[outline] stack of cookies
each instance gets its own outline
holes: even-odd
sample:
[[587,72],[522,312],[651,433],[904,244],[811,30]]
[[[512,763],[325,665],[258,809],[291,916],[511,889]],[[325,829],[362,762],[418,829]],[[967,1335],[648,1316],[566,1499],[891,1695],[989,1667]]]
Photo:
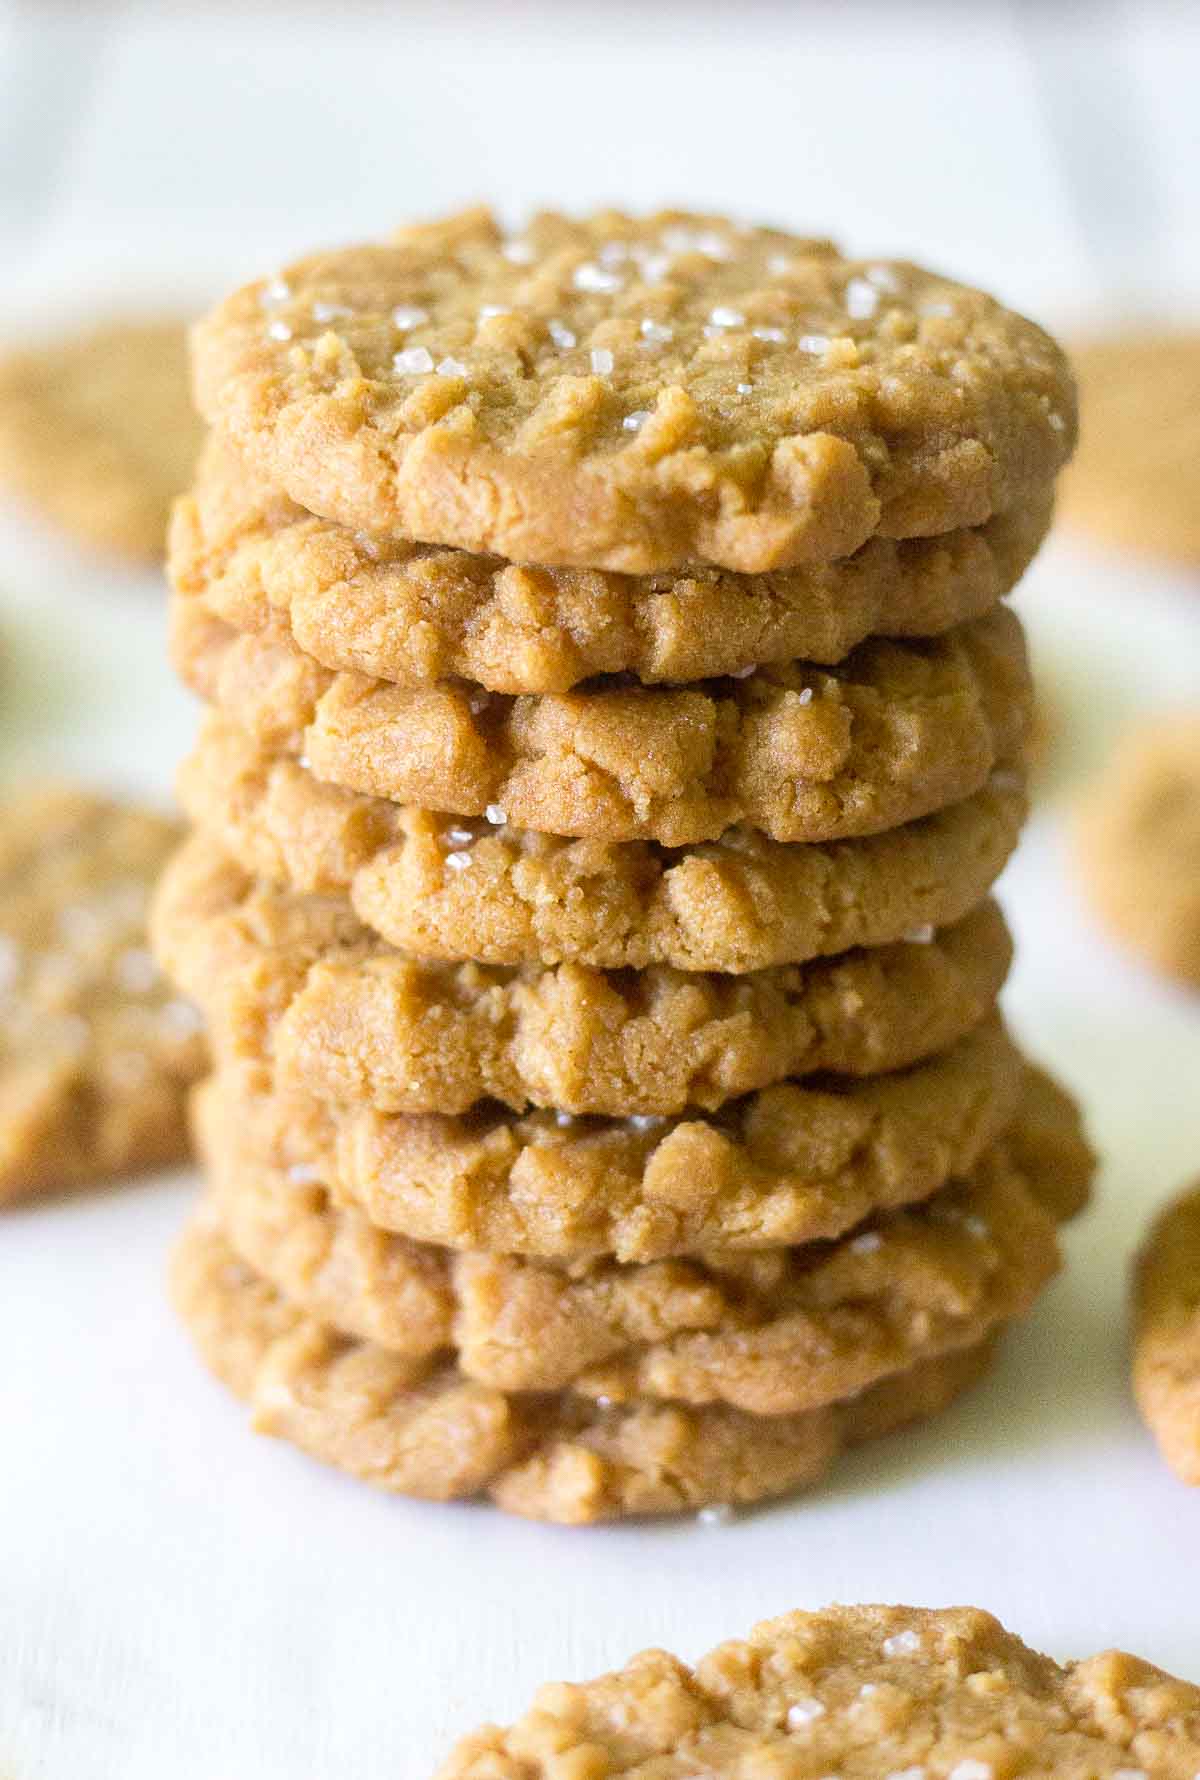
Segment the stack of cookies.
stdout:
[[196,332],[193,369],[211,438],[171,535],[174,659],[210,708],[180,789],[196,830],[168,871],[156,911],[159,956],[209,1019],[217,1068],[194,1108],[209,1190],[175,1263],[176,1300],[209,1365],[254,1407],[257,1425],[388,1489],[440,1498],[486,1493],[511,1511],[570,1522],[747,1502],[811,1483],[843,1448],[939,1410],[982,1371],[1001,1325],[1026,1309],[1058,1265],[1057,1224],[1085,1199],[1090,1162],[1070,1101],[1023,1060],[995,1012],[1011,944],[990,892],[1022,824],[1030,688],[1020,627],[1001,603],[1042,541],[1074,428],[1072,380],[1052,341],[984,296],[908,265],[845,261],[830,245],[699,216],[540,218],[515,239],[477,212],[301,263],[232,297]]

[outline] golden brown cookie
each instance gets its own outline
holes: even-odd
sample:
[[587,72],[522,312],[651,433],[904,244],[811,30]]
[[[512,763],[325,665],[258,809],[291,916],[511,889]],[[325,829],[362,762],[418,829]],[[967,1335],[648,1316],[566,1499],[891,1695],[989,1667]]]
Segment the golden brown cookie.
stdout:
[[179,841],[179,825],[160,815],[80,789],[49,784],[6,793],[0,820],[0,1202],[176,1163],[187,1154],[185,1093],[205,1062],[197,1012],[168,987],[147,949],[145,926],[148,897],[160,866]]
[[586,1119],[540,1110],[521,1116],[484,1104],[468,1116],[386,1115],[366,1105],[335,1107],[297,1092],[273,1091],[264,1070],[224,1070],[221,1079],[222,1122],[235,1151],[322,1181],[384,1228],[448,1246],[580,1262],[606,1253],[631,1262],[720,1249],[759,1249],[838,1236],[876,1210],[917,1202],[971,1169],[1017,1114],[1023,1075],[1022,1060],[998,1021],[993,1017],[937,1058],[889,1076],[778,1084],[703,1116]]
[[701,1780],[701,1776],[783,1780],[1048,1780],[1193,1780],[1200,1763],[1200,1689],[1117,1650],[1063,1667],[1027,1648],[988,1614],[971,1608],[917,1609],[899,1606],[833,1606],[816,1613],[797,1612],[757,1625],[746,1640],[719,1645],[692,1669],[660,1649],[644,1651],[619,1671],[582,1684],[558,1683],[541,1687],[529,1712],[508,1730],[489,1725],[463,1740],[438,1771],[441,1780]]
[[1200,332],[1158,330],[1083,342],[1073,351],[1085,421],[1080,456],[1063,483],[1063,513],[1066,520],[1111,545],[1191,565],[1200,562]]
[[202,456],[195,489],[176,504],[170,532],[169,568],[175,588],[239,631],[281,626],[300,649],[330,670],[350,670],[409,687],[460,677],[501,693],[561,693],[593,675],[631,673],[644,682],[689,682],[796,659],[835,664],[870,635],[931,637],[984,614],[1020,579],[1046,533],[1053,503],[1049,492],[980,526],[926,539],[899,541],[876,536],[845,560],[746,577],[695,564],[680,573],[635,577],[594,570],[539,568],[505,563],[498,558],[355,532],[308,513],[260,483],[215,435]]
[[350,1341],[298,1311],[238,1260],[216,1224],[202,1216],[193,1221],[176,1253],[172,1279],[175,1303],[208,1368],[253,1407],[255,1427],[388,1491],[440,1500],[487,1494],[502,1508],[527,1517],[576,1524],[761,1501],[817,1482],[847,1444],[878,1437],[943,1408],[978,1377],[989,1357],[989,1344],[946,1355],[884,1381],[850,1402],[794,1416],[758,1417],[726,1407],[642,1403],[606,1409],[574,1394],[508,1394],[466,1378],[448,1361],[400,1356],[370,1343]]
[[309,510],[354,528],[497,554],[512,561],[589,566],[645,574],[704,560],[746,574],[845,557],[873,536],[927,536],[981,523],[1040,494],[1070,454],[1075,434],[1074,389],[1064,356],[1044,332],[977,292],[909,265],[844,260],[830,244],[673,212],[637,220],[611,211],[577,220],[547,213],[509,242],[486,210],[397,231],[388,241],[313,256],[230,296],[194,333],[195,386],[202,411],[266,481]]
[[1200,1485],[1200,1185],[1179,1196],[1157,1219],[1138,1258],[1134,1286],[1133,1381],[1138,1405],[1168,1464],[1185,1482]]
[[129,321],[112,323],[91,332],[8,353],[0,359],[0,480],[80,541],[128,557],[158,561],[163,557],[170,504],[189,479],[201,442],[201,429],[189,397],[185,325],[179,321]]
[[202,1006],[217,1054],[273,1065],[279,1082],[346,1105],[366,1101],[385,1112],[460,1112],[489,1097],[521,1110],[531,1103],[580,1114],[675,1114],[688,1105],[709,1108],[789,1076],[828,1071],[859,1075],[895,1070],[938,1052],[973,1028],[994,1005],[1011,959],[1011,940],[996,904],[986,903],[949,929],[807,965],[777,967],[738,978],[653,967],[638,973],[603,973],[585,966],[488,966],[412,961],[360,926],[342,898],[304,897],[262,885],[195,835],[168,866],[151,923],[156,953],[174,980]]
[[249,872],[305,892],[347,892],[360,919],[412,956],[504,963],[575,961],[613,969],[663,963],[685,970],[739,973],[888,942],[953,923],[984,899],[1014,847],[1026,807],[1021,774],[1004,770],[971,799],[884,835],[822,845],[776,843],[752,831],[734,828],[714,843],[672,852],[646,842],[571,841],[484,822],[467,823],[326,786],[288,757],[267,751],[227,720],[212,713],[179,777],[180,798],[196,823]]
[[842,664],[825,670],[797,662],[691,687],[651,688],[603,680],[570,693],[511,697],[452,683],[406,689],[355,673],[332,673],[298,650],[278,627],[247,633],[234,631],[193,599],[173,603],[172,656],[182,680],[267,747],[295,755],[323,782],[417,806],[555,834],[611,840],[651,839],[672,847],[707,841],[740,823],[781,841],[818,841],[879,833],[978,792],[996,767],[1021,755],[1026,742],[1033,700],[1023,637],[1017,617],[1005,609],[932,640],[863,642]]
[[[754,1414],[790,1414],[839,1400],[923,1359],[980,1341],[988,1330],[1026,1310],[1058,1266],[1054,1216],[1041,1202],[1055,1187],[1024,1174],[1006,1137],[986,1153],[969,1179],[951,1184],[918,1208],[889,1213],[837,1243],[626,1266],[606,1262],[574,1269],[476,1252],[455,1253],[382,1232],[351,1207],[338,1207],[322,1186],[233,1153],[222,1128],[222,1104],[210,1085],[194,1102],[198,1136],[222,1228],[239,1257],[300,1308],[344,1333],[413,1355],[454,1347],[464,1374],[506,1390],[574,1389],[599,1400],[673,1399],[697,1403],[721,1401]],[[1090,1170],[1083,1171],[1075,1186],[1086,1195]]]
[[1200,712],[1167,717],[1133,730],[1123,740],[1091,793],[1078,825],[1079,862],[1086,894],[1112,934],[1156,969],[1189,985],[1200,987]]

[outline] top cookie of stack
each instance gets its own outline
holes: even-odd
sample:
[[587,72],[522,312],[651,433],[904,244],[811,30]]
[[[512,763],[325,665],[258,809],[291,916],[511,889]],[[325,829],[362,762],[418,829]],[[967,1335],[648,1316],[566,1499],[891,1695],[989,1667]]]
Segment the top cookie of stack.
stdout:
[[[217,1207],[183,1252],[178,1294],[209,1359],[275,1428],[341,1464],[422,1494],[488,1490],[506,1505],[567,1520],[776,1493],[818,1473],[840,1445],[941,1405],[975,1374],[993,1329],[1026,1306],[1055,1264],[1054,1226],[1085,1195],[1087,1164],[1068,1103],[1026,1070],[994,1013],[1010,943],[988,893],[1020,830],[1030,687],[1020,626],[1000,602],[1038,549],[1075,428],[1072,379],[1054,342],[986,297],[909,265],[846,261],[830,245],[699,216],[539,218],[517,239],[478,212],[301,263],[228,299],[194,336],[195,385],[212,436],[172,527],[173,650],[183,676],[213,707],[181,788],[199,831],[166,879],[156,924],[163,961],[209,1012],[218,1072],[197,1114]],[[364,1446],[346,1366],[371,1373],[372,1437]],[[406,1309],[416,1277],[436,1284],[437,1318]]]

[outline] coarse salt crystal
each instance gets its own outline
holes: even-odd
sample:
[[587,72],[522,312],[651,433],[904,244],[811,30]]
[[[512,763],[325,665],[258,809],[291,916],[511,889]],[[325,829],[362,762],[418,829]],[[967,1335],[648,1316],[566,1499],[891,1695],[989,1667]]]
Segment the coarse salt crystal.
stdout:
[[614,364],[613,352],[604,348],[596,348],[590,352],[590,364],[592,372],[596,375],[607,375],[612,372]]
[[485,811],[485,818],[491,825],[499,827],[507,824],[506,812],[498,805],[493,803],[486,806]]
[[772,326],[759,326],[752,329],[752,334],[754,338],[767,343],[783,343],[786,338],[785,330],[781,328]]
[[660,284],[670,270],[670,255],[662,253],[644,255],[639,262],[639,269],[643,282],[653,285]]
[[461,826],[456,826],[445,830],[444,839],[453,847],[461,847],[469,845],[475,838],[472,829]]
[[638,431],[650,417],[650,410],[637,410],[625,416],[622,423],[624,429],[633,432]]
[[398,329],[407,330],[422,324],[429,320],[428,313],[424,308],[414,305],[399,305],[393,309],[392,314],[393,323]]
[[513,239],[504,242],[501,246],[501,254],[511,263],[521,265],[528,265],[534,262],[535,255],[533,247],[525,241]]
[[811,687],[805,687],[798,694],[798,703],[802,706],[806,706],[812,703],[814,698],[814,689]]
[[444,863],[447,868],[456,872],[462,871],[468,868],[472,862],[470,853],[466,851],[454,851],[446,854]]
[[844,293],[844,301],[847,313],[853,319],[867,319],[874,315],[879,305],[879,292],[871,283],[861,278],[852,278],[846,285]]
[[701,1509],[696,1517],[699,1524],[706,1527],[721,1527],[730,1523],[734,1516],[733,1508],[728,1504],[714,1504]]
[[736,387],[737,394],[746,395],[752,392],[753,386],[751,383],[738,383]]
[[446,356],[436,364],[436,372],[439,376],[448,377],[465,378],[468,374],[468,368],[462,361],[450,356]]
[[403,375],[427,374],[433,370],[434,362],[431,353],[424,347],[414,347],[398,351],[393,357],[393,372]]
[[268,324],[266,331],[271,339],[282,342],[290,341],[293,337],[292,330],[288,324],[278,318]]
[[822,334],[806,334],[798,337],[797,345],[800,350],[806,353],[816,355],[822,354],[829,349],[830,341],[830,336]]
[[478,314],[480,320],[482,320],[509,315],[513,312],[509,306],[494,304],[487,304],[480,307]]
[[592,262],[586,262],[575,269],[573,276],[573,283],[576,288],[586,292],[604,294],[615,292],[621,288],[621,278],[615,274]]
[[986,1240],[990,1235],[990,1229],[986,1221],[975,1215],[969,1215],[963,1221],[963,1227],[971,1235],[979,1240]]
[[823,1703],[816,1699],[807,1699],[793,1703],[788,1710],[786,1717],[786,1727],[790,1730],[800,1729],[825,1714],[826,1709]]
[[561,1128],[570,1128],[575,1124],[577,1116],[567,1111],[559,1110],[554,1113],[555,1124]]
[[325,302],[315,301],[312,306],[312,315],[314,320],[323,324],[338,320],[351,318],[354,312],[347,306]]
[[869,283],[877,289],[893,294],[898,294],[902,289],[902,282],[892,267],[882,264],[876,264],[867,268],[865,276]]
[[674,330],[671,326],[657,322],[652,319],[646,318],[640,322],[640,332],[643,338],[650,343],[659,344],[667,343],[673,338]]
[[553,343],[561,350],[569,350],[577,345],[577,335],[561,321],[552,319],[547,323],[547,330]]
[[882,1247],[882,1238],[878,1232],[867,1232],[851,1241],[850,1248],[852,1252],[860,1254],[868,1254],[876,1252]]
[[882,1646],[882,1654],[889,1658],[917,1652],[921,1647],[921,1638],[915,1630],[908,1629],[884,1639]]
[[733,672],[732,677],[739,680],[743,680],[749,678],[758,671],[755,663]]
[[942,300],[926,300],[919,305],[919,313],[924,316],[931,317],[950,317],[953,313],[953,307],[950,302]]
[[795,261],[785,255],[771,255],[767,261],[767,270],[774,276],[784,276],[794,269]]
[[307,1185],[316,1184],[319,1180],[319,1171],[309,1163],[298,1163],[290,1166],[287,1171],[289,1180],[294,1185]]
[[631,258],[631,250],[627,243],[617,241],[611,241],[603,244],[599,250],[598,257],[602,264],[607,265],[618,264]]
[[949,1774],[946,1780],[994,1780],[995,1769],[991,1763],[973,1758],[969,1758],[956,1764]]
[[934,940],[935,929],[932,923],[925,923],[917,926],[905,934],[904,938],[907,943],[924,945],[929,944]]
[[260,303],[265,307],[273,306],[289,301],[291,294],[290,287],[286,281],[279,277],[268,282],[260,294]]
[[743,313],[728,306],[717,306],[710,311],[710,321],[712,325],[720,329],[736,328],[744,325],[745,317]]

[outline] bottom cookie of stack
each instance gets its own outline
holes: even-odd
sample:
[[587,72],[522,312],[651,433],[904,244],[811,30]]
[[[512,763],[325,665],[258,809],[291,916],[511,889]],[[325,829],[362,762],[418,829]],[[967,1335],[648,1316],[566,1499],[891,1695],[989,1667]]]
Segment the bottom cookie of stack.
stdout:
[[177,1304],[209,1367],[254,1408],[256,1426],[390,1491],[440,1499],[485,1493],[508,1511],[569,1523],[752,1502],[815,1483],[845,1447],[938,1412],[982,1373],[1000,1325],[1026,1310],[1057,1267],[1056,1223],[1085,1199],[1091,1162],[1070,1102],[1032,1071],[1017,1122],[971,1174],[915,1207],[880,1215],[841,1241],[628,1266],[605,1260],[568,1270],[516,1257],[455,1253],[380,1230],[322,1189],[238,1153],[211,1087],[198,1101],[197,1130],[211,1166],[213,1193],[182,1243],[173,1272]]

